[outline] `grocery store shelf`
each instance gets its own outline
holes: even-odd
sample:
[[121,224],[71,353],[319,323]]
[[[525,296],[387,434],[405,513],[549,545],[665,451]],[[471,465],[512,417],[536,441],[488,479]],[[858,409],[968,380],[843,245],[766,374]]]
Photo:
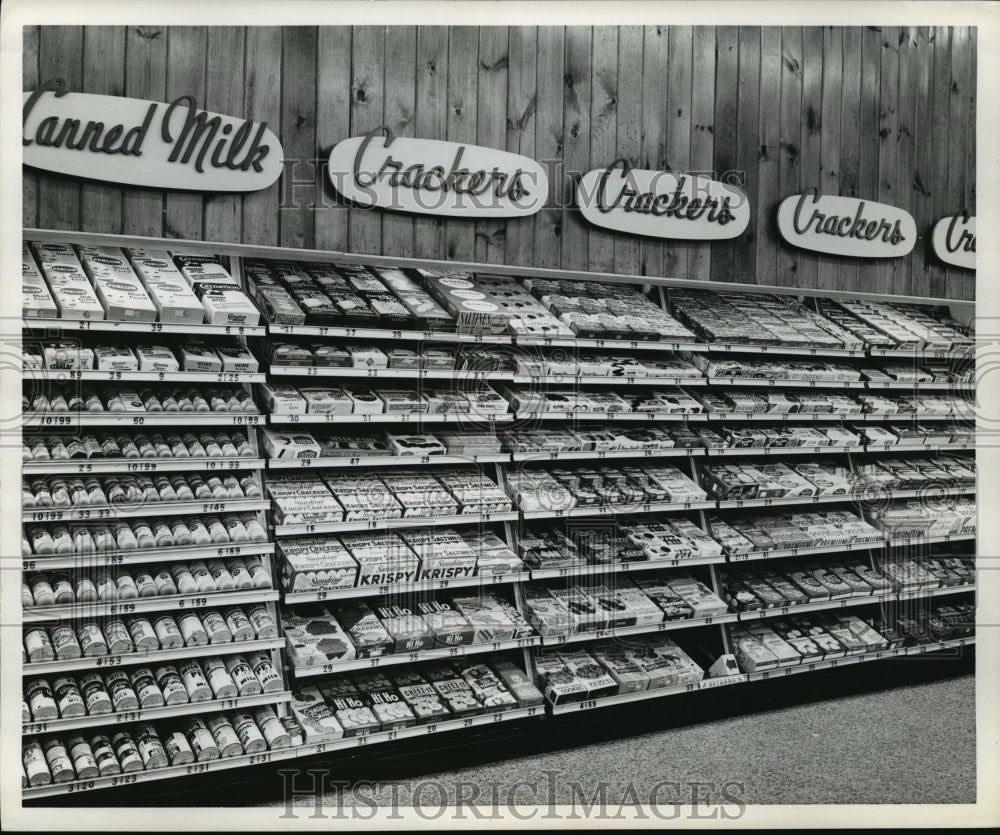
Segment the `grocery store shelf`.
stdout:
[[26,800],[110,788],[119,786],[241,768],[380,744],[415,737],[421,737],[479,726],[520,720],[543,715],[544,707],[518,708],[501,712],[480,714],[428,724],[420,724],[395,730],[376,732],[254,754],[133,773],[24,789],[21,796]]
[[671,560],[640,560],[625,562],[614,562],[593,564],[585,563],[578,563],[555,568],[531,568],[530,575],[532,580],[567,577],[574,578],[586,576],[630,573],[715,564],[724,564],[726,560],[725,556],[701,558],[696,557]]
[[64,569],[87,570],[112,565],[144,564],[158,562],[221,559],[273,554],[276,545],[266,542],[251,543],[247,542],[188,547],[124,551],[99,551],[95,552],[33,556],[22,560],[23,571]]
[[153,664],[197,657],[264,651],[283,648],[285,644],[284,638],[257,640],[182,647],[174,649],[116,655],[93,656],[71,659],[22,664],[22,676],[41,675],[66,671],[99,669],[140,664]]
[[541,640],[538,635],[527,637],[486,643],[428,649],[408,653],[384,655],[372,658],[362,658],[319,665],[299,667],[292,666],[291,669],[296,678],[303,678],[345,672],[353,670],[365,669],[449,658],[469,656],[489,652],[497,652],[512,649],[521,649],[538,646]]
[[199,715],[228,710],[240,709],[264,705],[273,705],[290,701],[292,697],[291,691],[279,692],[187,703],[164,707],[122,712],[90,715],[74,718],[22,723],[22,735],[61,732],[84,728],[104,727],[128,723],[152,721],[184,715]]
[[270,503],[263,499],[220,499],[222,500],[185,502],[143,502],[112,505],[69,508],[52,508],[28,510],[22,511],[22,522],[83,521],[92,521],[130,517],[169,516],[185,514],[229,513],[258,511],[270,509]]
[[911,537],[894,539],[889,537],[886,543],[886,547],[894,548],[897,547],[918,546],[957,541],[968,541],[976,539],[976,532],[971,533],[963,533],[929,537]]
[[708,509],[715,509],[717,502],[711,501],[673,502],[659,502],[637,503],[621,505],[581,506],[565,509],[530,511],[521,511],[521,517],[525,520],[556,518],[572,518],[590,516],[627,515],[656,512],[669,512]]
[[421,379],[475,381],[510,381],[513,376],[511,372],[494,372],[465,369],[436,369],[356,368],[317,366],[271,366],[268,373],[273,376],[312,377],[377,380],[417,380]]
[[446,331],[424,330],[398,330],[378,328],[302,325],[267,324],[268,334],[286,336],[325,337],[360,339],[377,339],[399,341],[410,341],[450,343],[496,344],[513,345],[513,336],[509,334],[492,335],[488,334],[466,334]]
[[454,515],[431,517],[415,517],[366,519],[342,522],[321,522],[285,525],[275,525],[274,532],[277,537],[355,531],[425,527],[451,525],[484,524],[518,520],[518,514],[515,510],[494,513]]
[[29,330],[64,331],[63,335],[73,332],[78,333],[84,331],[128,333],[155,334],[176,334],[214,336],[233,336],[237,337],[264,336],[267,330],[264,325],[254,326],[169,323],[153,322],[131,322],[100,320],[77,320],[53,318],[23,318],[23,327]]
[[267,469],[319,469],[357,467],[384,467],[438,464],[455,465],[462,465],[488,463],[508,463],[511,459],[509,452],[500,454],[464,455],[398,455],[378,456],[358,455],[352,456],[276,459],[267,459]]
[[608,349],[670,351],[702,351],[707,349],[707,344],[699,342],[687,342],[652,340],[631,340],[572,337],[525,336],[520,334],[514,338],[517,346],[540,347],[567,347],[581,349]]
[[577,385],[616,385],[639,386],[704,386],[708,384],[704,377],[676,377],[645,375],[625,375],[621,376],[607,375],[597,376],[575,375],[537,375],[518,373],[505,378],[516,384],[533,385],[546,384]]
[[732,457],[754,455],[777,456],[789,454],[795,455],[838,454],[859,453],[865,451],[865,447],[860,445],[854,446],[790,446],[784,447],[776,446],[763,447],[755,446],[726,448],[716,447],[708,447],[707,454],[709,458],[720,457]]
[[975,345],[970,343],[966,346],[953,346],[947,349],[907,348],[886,349],[878,348],[871,348],[867,351],[870,357],[881,357],[899,359],[967,359],[975,356]]
[[284,592],[283,604],[290,605],[330,600],[360,598],[374,596],[407,594],[458,588],[479,587],[490,587],[498,585],[526,582],[533,577],[528,571],[491,575],[478,575],[470,577],[444,579],[405,584],[354,587],[304,592]]
[[247,426],[264,424],[265,415],[257,413],[197,412],[66,412],[52,412],[44,414],[30,413],[24,415],[22,426],[26,429],[39,428],[109,426],[119,427],[154,426],[183,426],[187,427],[218,426]]
[[732,623],[737,621],[737,615],[733,612],[710,617],[692,618],[663,621],[657,624],[612,628],[556,636],[542,637],[541,642],[543,646],[553,646],[634,635],[655,633],[685,629],[716,624]]
[[569,451],[558,450],[531,452],[515,452],[510,456],[513,461],[540,462],[558,460],[595,460],[645,458],[679,458],[702,457],[707,453],[704,447],[675,447],[659,449],[617,449],[613,450]]
[[313,414],[291,415],[273,414],[269,416],[268,422],[275,425],[292,424],[394,424],[406,424],[418,426],[428,424],[490,423],[513,422],[514,416],[509,413],[490,415],[467,413],[432,414],[410,413],[346,414]]
[[68,605],[25,608],[23,612],[23,622],[29,623],[98,617],[136,614],[155,611],[189,610],[226,605],[237,605],[278,600],[278,591],[271,589],[252,589],[247,590],[181,595],[154,596],[113,602],[77,603]]
[[745,353],[794,356],[854,357],[867,357],[867,352],[863,349],[855,349],[815,347],[804,347],[765,345],[756,344],[709,342],[701,349],[713,353]]
[[558,411],[536,412],[520,411],[515,413],[517,420],[521,421],[550,420],[608,421],[649,422],[657,423],[664,422],[681,422],[689,419],[698,420],[707,420],[704,414],[659,413],[651,412],[613,412],[579,411],[574,412]]
[[907,381],[894,381],[869,381],[866,386],[870,390],[895,390],[936,391],[955,391],[959,390],[971,392],[975,387],[975,380],[960,380],[927,382]]
[[186,458],[153,459],[149,458],[129,459],[70,459],[23,462],[22,468],[24,475],[45,474],[88,475],[110,473],[145,473],[185,471],[258,470],[265,466],[264,459],[254,458],[223,458],[194,457]]
[[901,590],[895,589],[864,595],[848,595],[831,599],[785,606],[748,610],[739,613],[739,622],[752,621],[816,611],[916,599],[971,592],[975,590],[975,584],[962,584],[949,586]]
[[918,655],[970,645],[975,642],[974,636],[959,639],[861,654],[806,663],[747,674],[739,674],[717,678],[707,678],[698,682],[590,700],[569,702],[561,705],[549,705],[549,711],[555,715],[609,707],[657,698],[664,698],[690,692],[742,684],[800,673],[898,657]]
[[26,369],[23,375],[25,380],[40,380],[58,382],[78,381],[111,382],[169,382],[199,384],[238,383],[263,383],[266,379],[265,373],[247,372],[200,372],[184,371],[168,372],[146,371],[102,371],[96,370],[82,371],[76,370]]
[[903,452],[919,452],[923,453],[932,452],[973,451],[977,448],[974,441],[967,442],[924,444],[867,444],[863,450],[868,453]]
[[739,562],[799,556],[807,556],[819,554],[881,549],[885,547],[885,541],[880,539],[867,542],[861,542],[853,541],[848,543],[833,545],[808,546],[728,555],[727,559],[731,562]]
[[707,380],[710,387],[750,386],[757,388],[825,388],[848,389],[865,389],[867,384],[863,381],[845,381],[782,379],[743,377],[712,377]]

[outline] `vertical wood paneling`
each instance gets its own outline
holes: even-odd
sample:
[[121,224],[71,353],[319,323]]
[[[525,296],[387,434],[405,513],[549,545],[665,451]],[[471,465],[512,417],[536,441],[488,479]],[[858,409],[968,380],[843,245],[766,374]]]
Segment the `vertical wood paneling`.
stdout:
[[[951,30],[947,27],[937,27],[932,31],[933,45],[932,108],[933,112],[931,178],[931,214],[933,223],[948,212],[948,172],[950,141],[951,53]],[[946,291],[946,267],[934,256],[928,258],[931,296],[943,296]]]
[[574,203],[564,203],[562,223],[563,237],[563,266],[572,269],[587,269],[589,259],[588,240],[589,226],[575,207],[575,192],[579,177],[591,169],[591,81],[592,29],[588,27],[567,27],[566,32],[566,69],[564,83],[563,135],[565,176],[568,188],[574,196]]
[[[738,65],[739,63],[737,150],[743,172],[744,190],[752,204],[761,201],[758,185],[758,168],[761,151],[759,126],[760,94],[760,29],[756,27],[740,27]],[[760,229],[756,223],[750,222],[745,230],[735,241],[734,264],[734,280],[750,283],[757,283],[761,281],[756,272],[756,244]]]
[[[360,136],[382,124],[384,95],[384,54],[385,26],[362,26],[355,28],[352,43],[351,109],[350,136]],[[383,212],[354,206],[349,213],[349,242],[351,251],[366,253],[380,252]]]
[[[192,95],[200,102],[205,100],[207,30],[202,27],[171,27],[167,32],[168,42],[166,77],[166,98],[171,101],[182,95]],[[203,195],[191,192],[168,192],[165,197],[163,233],[165,237],[192,239],[202,239],[204,232]]]
[[[22,70],[24,91],[34,91],[39,83],[39,44],[40,34],[38,26],[24,26],[22,40]],[[24,166],[22,177],[22,224],[26,227],[38,227],[38,174],[34,169]]]
[[[802,30],[798,27],[782,27],[780,142],[779,179],[778,204],[783,198],[800,192],[801,139],[800,130],[802,82]],[[798,250],[779,240],[776,283],[782,286],[793,286],[797,280],[798,260]]]
[[[685,173],[691,170],[692,94],[692,55],[693,33],[689,27],[671,27],[669,34],[669,56],[666,137],[667,166],[674,172]],[[690,250],[700,245],[670,238],[665,244],[665,267],[668,275],[687,279]]]
[[544,26],[538,28],[537,43],[537,98],[535,116],[535,159],[545,167],[548,181],[548,193],[545,208],[535,215],[533,223],[534,245],[533,263],[541,267],[558,267],[562,262],[562,208],[570,199],[570,186],[563,167],[563,98],[565,67],[565,29],[558,26]]
[[[156,101],[166,101],[166,64],[168,40],[168,33],[165,28],[152,26],[129,27],[126,32],[125,92],[125,96]],[[144,236],[163,236],[164,214],[164,194],[150,190],[129,188],[124,190],[122,231],[126,234]],[[268,203],[268,217],[277,219],[273,201]]]
[[916,225],[921,237],[916,246],[911,275],[910,291],[915,295],[929,295],[931,266],[935,259],[930,243],[930,231],[934,222],[932,211],[932,165],[933,115],[932,98],[933,44],[930,27],[918,27],[916,34],[917,72],[914,117],[914,167],[913,172],[914,216]]
[[[714,169],[716,177],[725,178],[740,167],[737,157],[736,142],[737,138],[738,32],[738,28],[722,26],[716,29],[716,62],[714,128]],[[711,281],[735,281],[733,266],[734,244],[728,240],[713,245],[711,263]],[[670,269],[669,258],[666,267]]]
[[[83,28],[64,26],[42,26],[40,36],[39,59],[39,80],[41,84],[53,78],[65,79],[67,90],[83,90]],[[39,200],[38,211],[38,224],[43,228],[66,229],[82,229],[80,202],[81,188],[79,180],[42,172],[38,177]]]
[[[969,48],[969,27],[955,27],[952,31],[952,42],[951,57],[952,75],[950,113],[950,124],[954,130],[968,124],[968,99],[972,78]],[[943,214],[952,214],[965,209],[967,200],[966,185],[966,149],[961,145],[952,142],[949,147],[948,170],[949,174],[948,197],[948,207]],[[970,272],[959,268],[948,267],[946,290],[948,297],[963,298],[969,285],[973,283]]]
[[[509,46],[506,139],[506,150],[534,159],[536,140],[537,87],[536,83],[537,61],[537,28],[523,27],[512,27],[509,31]],[[511,221],[506,224],[505,239],[506,264],[529,265],[533,262],[534,246],[534,223],[530,221]],[[544,199],[546,195],[541,193],[540,184],[531,190],[531,199]]]
[[[839,147],[839,183],[841,196],[858,197],[860,156],[859,127],[861,107],[862,64],[862,30],[857,27],[846,27],[843,31],[843,50]],[[836,288],[856,290],[858,285],[858,262],[854,259],[840,259],[837,265]]]
[[[506,140],[508,65],[508,27],[490,27],[479,28],[479,80],[477,126],[477,144],[491,148],[504,149]],[[482,262],[503,263],[506,226],[505,220],[489,219],[475,223],[476,242],[475,249],[476,260]],[[492,199],[486,194],[484,199]]]
[[[642,26],[624,26],[619,29],[618,68],[618,116],[615,157],[627,158],[633,167],[638,167],[641,152],[643,39]],[[623,274],[639,274],[639,242],[635,236],[618,234],[615,239],[614,262],[614,271]]]
[[[664,94],[662,85],[646,82],[642,85],[642,147],[639,167],[651,170],[664,170],[666,165],[666,118],[667,98]],[[668,65],[669,26],[646,26],[644,30],[643,57],[643,79],[662,79],[668,76]],[[643,238],[640,244],[640,273],[644,275],[664,276],[664,244],[660,239]],[[711,71],[714,79],[714,54]]]
[[[823,62],[816,60],[816,56],[822,55],[824,33],[820,27],[806,27],[803,31],[803,61],[802,94],[800,116],[801,155],[800,168],[800,191],[804,192],[810,189],[820,189],[822,112],[822,88]],[[819,255],[803,250],[799,253],[796,285],[804,287],[816,287],[818,282]]]
[[303,84],[300,79],[315,77],[317,62],[317,31],[315,27],[286,27],[283,31],[283,61],[281,138],[286,160],[295,161],[293,178],[314,184],[297,190],[291,204],[282,207],[279,224],[279,239],[282,246],[313,248],[315,243],[314,224],[315,183],[319,173],[316,169],[316,88],[314,84]]
[[[698,26],[694,28],[693,43],[692,92],[691,110],[692,116],[691,149],[691,166],[693,171],[713,172],[715,75],[715,28],[708,26]],[[710,279],[712,245],[702,245],[691,249],[688,261],[688,278],[706,280]]]
[[[477,126],[478,61],[478,29],[474,27],[456,27],[450,29],[449,44],[447,139],[454,142],[475,143]],[[446,240],[446,258],[469,261],[475,259],[475,227],[471,222],[459,220],[449,220],[445,222]]]
[[[206,109],[223,114],[238,114],[242,112],[245,83],[244,75],[245,63],[245,27],[210,27],[208,34],[206,99],[204,105]],[[242,200],[238,194],[213,194],[206,197],[204,205],[205,240],[228,241],[235,240],[242,232]]]
[[[843,84],[843,31],[837,27],[823,27],[823,51],[821,109],[821,124],[822,128],[820,147],[820,189],[823,194],[841,195],[840,164],[841,100]],[[823,289],[834,289],[837,285],[838,265],[842,259],[820,256],[817,271],[817,285]]]
[[[896,163],[898,154],[899,27],[882,27],[880,80],[879,145],[879,201],[893,205],[900,199],[900,189],[896,179]],[[889,259],[880,259],[874,268],[874,292],[887,293],[892,291],[893,265]]]
[[[247,27],[245,43],[245,83],[243,116],[248,119],[266,122],[273,131],[280,131],[281,111],[281,69],[282,39],[280,30],[269,27]],[[263,245],[277,245],[279,233],[278,213],[273,207],[281,202],[281,190],[285,182],[283,178],[268,188],[243,195],[242,206],[243,240],[248,243]],[[318,107],[317,118],[322,114]]]
[[[384,111],[383,122],[388,125],[396,136],[415,136],[415,76],[417,27],[388,26],[385,35]],[[414,227],[412,214],[398,212],[385,212],[382,223],[383,227],[381,251],[386,255],[412,255],[414,246]]]
[[[389,25],[358,27],[127,27],[41,27],[25,29],[23,67],[26,90],[53,76],[66,78],[70,90],[164,101],[191,94],[207,109],[265,122],[280,136],[286,159],[285,175],[268,189],[229,196],[121,187],[24,169],[23,194],[25,225],[381,253],[736,281],[943,296],[972,296],[975,282],[967,271],[950,270],[930,255],[927,238],[936,219],[975,205],[976,33],[972,28],[779,27],[400,27]],[[324,163],[333,144],[385,123],[398,134],[484,145],[530,156],[546,165],[549,176],[547,207],[531,218],[463,220],[366,210],[345,203],[330,186]],[[751,201],[751,225],[739,240],[706,244],[633,236],[590,226],[573,204],[578,176],[624,156],[637,167],[742,177]],[[890,261],[838,259],[796,250],[780,240],[774,217],[781,198],[811,189],[894,204],[914,213],[920,238],[911,256]]]
[[[591,141],[591,168],[602,168],[615,159],[617,136],[618,104],[618,73],[617,69],[618,31],[616,27],[602,26],[593,29],[593,57],[591,71],[591,108],[590,117]],[[589,268],[594,271],[609,272],[614,271],[614,233],[593,224],[589,231]]]
[[[448,106],[447,97],[448,69],[448,28],[439,26],[427,27],[417,27],[415,119],[415,135],[423,138],[445,140],[447,135]],[[444,254],[444,221],[437,216],[414,216],[414,256],[424,258],[442,258]]]
[[[351,45],[352,35],[350,27],[320,27],[318,31],[317,54],[317,70],[316,151],[321,160],[318,176],[317,198],[324,205],[315,213],[314,228],[316,246],[321,249],[344,250],[349,249],[349,210],[345,201],[333,187],[327,162],[331,148],[351,134]],[[333,172],[340,182],[349,172]]]
[[[917,58],[916,27],[901,27],[899,37],[898,128],[897,156],[895,179],[899,186],[895,204],[913,214],[915,208],[913,176],[914,166],[914,136],[919,127],[915,120],[916,112]],[[923,237],[929,237],[931,230],[918,227],[914,249],[906,256],[892,260],[893,272],[893,293],[906,293],[911,285],[914,261],[918,257]]]

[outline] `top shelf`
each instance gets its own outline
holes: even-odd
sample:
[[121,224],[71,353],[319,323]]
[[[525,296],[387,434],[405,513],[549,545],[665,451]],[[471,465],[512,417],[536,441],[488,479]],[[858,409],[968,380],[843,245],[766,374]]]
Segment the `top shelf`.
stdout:
[[146,322],[131,322],[100,320],[79,320],[56,318],[24,318],[22,321],[24,330],[43,331],[54,330],[79,332],[83,331],[124,333],[198,335],[221,337],[245,337],[266,335],[267,329],[266,325],[250,326]]

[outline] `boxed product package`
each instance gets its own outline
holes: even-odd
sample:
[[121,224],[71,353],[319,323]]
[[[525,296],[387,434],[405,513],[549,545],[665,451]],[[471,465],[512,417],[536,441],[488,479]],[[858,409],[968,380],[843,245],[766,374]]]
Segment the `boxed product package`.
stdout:
[[324,700],[333,711],[344,732],[344,737],[364,736],[380,729],[380,722],[370,707],[357,691],[353,683],[347,678],[327,680],[317,686]]
[[461,514],[486,514],[510,511],[512,506],[510,498],[488,477],[473,469],[445,470],[438,475],[438,480],[459,503]]
[[728,610],[726,604],[710,589],[698,580],[686,575],[667,575],[664,579],[667,585],[691,607],[696,618],[709,617],[726,614]]
[[486,643],[510,640],[519,632],[518,626],[511,618],[507,609],[493,592],[483,591],[475,595],[457,595],[453,597],[452,604],[462,615],[475,631],[474,643]]
[[26,242],[22,242],[22,316],[26,318],[55,318],[58,314],[58,308],[38,268]]
[[283,525],[302,524],[314,522],[337,522],[343,520],[343,510],[328,488],[320,479],[309,476],[286,476],[270,479],[267,484],[275,524]]
[[414,612],[412,608],[394,603],[373,604],[373,609],[379,620],[394,642],[391,652],[400,653],[412,652],[431,648],[434,644],[434,635],[429,626],[419,614]]
[[116,321],[155,322],[159,313],[122,250],[115,247],[91,246],[81,246],[78,248],[83,266],[91,281],[99,298],[105,309],[107,319]]
[[95,366],[95,357],[93,349],[84,346],[76,340],[59,340],[52,342],[46,342],[42,347],[45,368],[53,370],[93,370]]
[[458,515],[458,505],[456,501],[434,476],[418,471],[399,470],[384,474],[382,480],[403,509],[403,517],[421,517]]
[[473,643],[476,635],[475,630],[461,614],[447,601],[437,600],[422,601],[418,600],[416,604],[418,612],[430,628],[436,646],[459,646]]
[[100,345],[94,347],[94,356],[96,370],[121,371],[139,371],[139,363],[137,358],[130,348],[123,346]]
[[337,719],[332,708],[328,705],[317,687],[313,685],[306,685],[293,689],[289,708],[303,730],[306,744],[316,744],[335,740],[344,737],[344,731]]
[[618,692],[619,686],[615,679],[584,649],[577,649],[573,650],[563,649],[558,652],[559,657],[573,676],[587,687],[587,699],[597,699],[613,695]]
[[402,516],[403,508],[386,489],[385,485],[377,474],[360,472],[354,475],[348,474],[337,474],[326,476],[326,485],[336,498],[339,504],[344,508],[346,521],[398,518]]
[[758,672],[777,667],[779,662],[778,658],[768,649],[764,645],[760,639],[741,627],[731,627],[730,633],[737,661],[741,670],[748,673]]
[[544,701],[543,695],[530,680],[524,670],[506,658],[491,659],[490,664],[494,671],[517,701],[519,707],[528,708],[541,706]]
[[279,539],[276,548],[283,561],[282,578],[284,588],[290,592],[320,591],[354,587],[357,579],[358,565],[347,550],[334,536],[315,536],[289,539]]
[[460,663],[457,667],[459,674],[472,691],[484,711],[488,713],[499,712],[512,709],[518,707],[518,701],[494,670],[484,663],[474,663],[474,659]]
[[272,459],[315,458],[320,454],[320,448],[314,437],[307,431],[283,431],[275,429],[261,428],[261,434],[264,450],[267,456]]
[[148,345],[135,347],[135,352],[138,362],[138,371],[176,372],[180,368],[178,360],[170,349],[164,346]]
[[378,534],[359,533],[342,535],[341,541],[359,565],[357,586],[388,586],[415,582],[419,561],[400,536],[394,533]]
[[207,320],[209,324],[255,326],[260,322],[260,313],[243,291],[234,285],[214,281],[197,283],[193,288],[197,297],[204,306]]
[[402,531],[401,536],[410,548],[420,559],[419,581],[425,581],[469,577],[475,574],[477,557],[475,552],[455,530],[414,529]]
[[282,618],[282,625],[289,657],[294,667],[304,667],[351,660],[356,657],[355,647],[348,635],[330,612],[324,606],[300,606],[292,613],[285,613]]
[[222,370],[222,361],[218,354],[206,343],[197,339],[188,339],[179,348],[182,369],[186,371],[199,372],[217,372]]
[[552,595],[568,613],[573,627],[572,632],[588,632],[605,628],[606,620],[603,612],[599,611],[596,602],[585,595],[578,586],[549,585],[548,589]]
[[270,414],[283,415],[306,414],[307,405],[306,401],[294,386],[268,383],[258,385],[258,391],[265,407]]
[[482,713],[484,708],[476,696],[469,684],[454,668],[448,660],[425,665],[422,673],[441,698],[445,705],[454,716],[468,716]]
[[767,621],[752,621],[740,626],[744,631],[758,640],[766,650],[776,657],[779,666],[788,666],[800,664],[803,659],[799,652],[768,626]]
[[650,678],[634,661],[629,658],[624,649],[612,641],[600,641],[589,645],[590,654],[597,662],[601,664],[617,685],[617,694],[621,695],[646,690],[650,683]]
[[[105,310],[79,262],[48,262],[41,260],[41,269],[52,297],[59,310],[59,317],[64,319],[83,320],[104,320],[106,316]],[[40,252],[36,245],[36,253]]]
[[558,654],[551,650],[542,650],[536,658],[535,663],[539,684],[543,691],[545,699],[553,705],[586,700],[589,690],[587,685],[575,676],[568,666]]
[[451,712],[445,704],[444,700],[434,687],[425,679],[418,668],[396,668],[388,671],[387,675],[415,716],[418,724],[423,724],[450,718]]
[[197,324],[203,322],[205,314],[204,307],[192,290],[189,284],[173,264],[168,253],[164,251],[127,250],[132,266],[146,290],[157,311],[159,321],[165,323],[186,323]]
[[369,607],[362,600],[347,600],[339,603],[331,608],[335,618],[349,636],[359,658],[377,657],[391,652],[395,642]]
[[388,677],[380,671],[365,671],[356,673],[352,677],[352,681],[365,706],[369,708],[378,720],[382,731],[394,730],[411,726],[417,723],[416,716]]

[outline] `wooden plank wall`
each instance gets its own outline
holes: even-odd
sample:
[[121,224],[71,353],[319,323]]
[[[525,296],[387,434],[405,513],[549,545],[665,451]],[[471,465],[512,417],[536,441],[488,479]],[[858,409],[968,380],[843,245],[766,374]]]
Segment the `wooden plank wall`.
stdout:
[[[189,92],[209,109],[268,121],[281,138],[288,163],[282,180],[261,193],[209,196],[112,187],[24,169],[24,223],[31,226],[251,243],[837,289],[973,298],[973,274],[943,266],[930,255],[927,239],[934,220],[964,209],[975,212],[976,33],[973,28],[887,27],[498,27],[470,28],[418,27],[64,27],[27,27],[24,34],[25,89],[54,76],[64,77],[72,90],[164,100]],[[325,159],[335,142],[385,123],[399,134],[475,143],[522,153],[544,163],[551,179],[547,207],[532,219],[473,222],[367,211],[344,206],[328,183]],[[745,184],[750,194],[752,224],[740,239],[711,245],[636,238],[587,225],[572,204],[573,179],[618,157],[647,168],[711,172]],[[833,258],[794,250],[780,241],[773,217],[781,198],[815,186],[823,191],[889,202],[913,213],[922,237],[911,256],[885,263]]]

